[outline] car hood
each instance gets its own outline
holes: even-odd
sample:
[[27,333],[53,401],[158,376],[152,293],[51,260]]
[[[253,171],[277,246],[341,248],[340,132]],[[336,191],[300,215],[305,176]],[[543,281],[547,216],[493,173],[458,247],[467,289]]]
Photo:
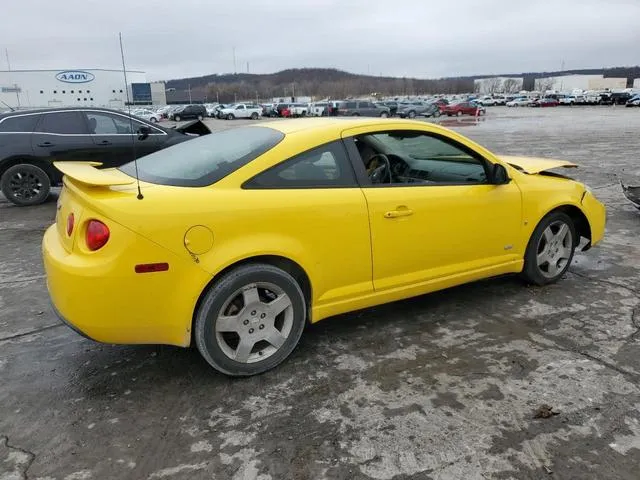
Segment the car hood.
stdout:
[[498,158],[519,170],[529,174],[536,174],[544,171],[562,167],[565,168],[575,168],[577,165],[568,161],[553,159],[530,157],[508,156],[499,156]]

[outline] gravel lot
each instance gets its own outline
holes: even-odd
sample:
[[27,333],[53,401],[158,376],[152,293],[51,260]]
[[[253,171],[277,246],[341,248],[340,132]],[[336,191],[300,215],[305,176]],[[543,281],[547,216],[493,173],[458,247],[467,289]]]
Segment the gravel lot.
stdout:
[[[78,480],[83,479],[396,479],[640,479],[640,213],[624,199],[615,174],[640,179],[640,110],[611,107],[535,109],[494,107],[481,121],[444,119],[446,123],[496,152],[565,158],[581,164],[575,176],[587,182],[608,206],[608,231],[603,244],[577,257],[563,282],[544,288],[526,287],[514,277],[494,279],[327,320],[308,328],[294,356],[276,370],[255,378],[236,380],[217,374],[192,350],[160,346],[110,346],[87,341],[60,324],[49,308],[40,254],[41,236],[54,217],[55,194],[46,205],[17,209],[0,197],[0,479]],[[558,413],[547,418],[533,418],[544,403]],[[247,122],[210,120],[213,128],[229,128]]]

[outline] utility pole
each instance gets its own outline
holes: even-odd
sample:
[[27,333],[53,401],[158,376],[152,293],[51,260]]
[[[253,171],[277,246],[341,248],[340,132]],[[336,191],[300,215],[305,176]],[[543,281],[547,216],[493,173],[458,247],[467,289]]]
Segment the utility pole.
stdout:
[[5,52],[6,58],[7,63],[8,71],[11,71],[11,66],[9,58],[8,50],[9,49],[5,48]]
[[295,103],[295,82],[292,82],[292,94],[293,100]]
[[234,74],[238,73],[237,72],[236,56],[236,52],[235,47],[232,47],[233,56]]
[[220,92],[216,91],[216,103],[220,104],[219,103],[219,93]]
[[190,104],[192,103],[191,88],[190,83],[188,86],[189,103]]
[[249,62],[247,62],[247,74],[250,72],[249,67]]

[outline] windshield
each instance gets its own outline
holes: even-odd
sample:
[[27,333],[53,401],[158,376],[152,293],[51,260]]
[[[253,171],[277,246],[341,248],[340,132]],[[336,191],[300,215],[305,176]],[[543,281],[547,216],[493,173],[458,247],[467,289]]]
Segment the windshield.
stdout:
[[[137,160],[138,174],[140,180],[151,183],[166,185],[194,187],[200,187],[213,184],[261,155],[275,146],[284,138],[284,134],[274,129],[262,127],[243,127],[216,132],[178,144],[143,157]],[[135,178],[135,163],[131,162],[120,167],[119,170]]]

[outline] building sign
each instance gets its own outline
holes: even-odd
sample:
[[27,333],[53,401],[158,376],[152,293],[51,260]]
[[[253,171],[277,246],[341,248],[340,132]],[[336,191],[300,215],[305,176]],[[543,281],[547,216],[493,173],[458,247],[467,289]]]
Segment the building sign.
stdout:
[[150,83],[131,83],[132,91],[133,102],[146,103],[151,103],[152,99]]
[[92,73],[87,72],[83,71],[64,71],[56,74],[56,79],[62,82],[69,83],[87,83],[93,81],[95,77]]

